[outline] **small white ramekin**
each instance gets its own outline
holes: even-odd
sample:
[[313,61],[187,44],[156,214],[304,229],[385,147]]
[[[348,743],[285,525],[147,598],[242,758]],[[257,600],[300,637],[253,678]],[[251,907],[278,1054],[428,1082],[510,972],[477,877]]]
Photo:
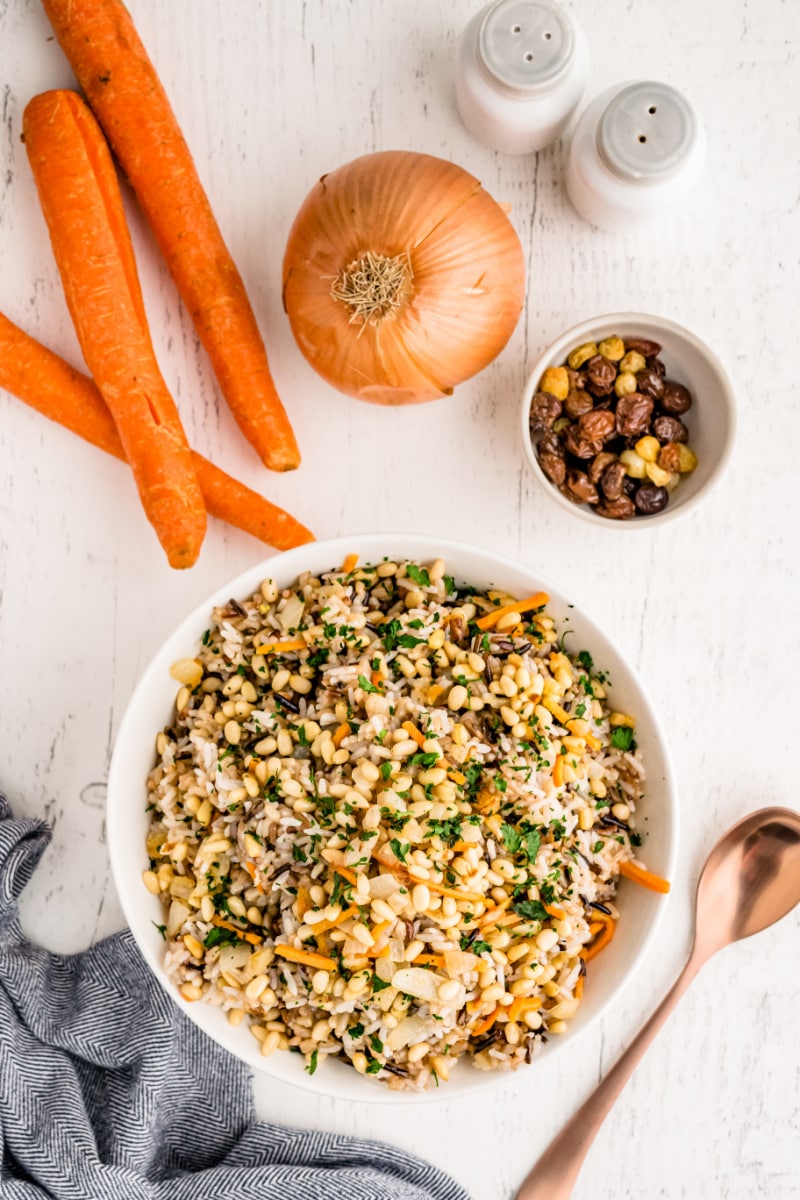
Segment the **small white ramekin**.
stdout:
[[[613,529],[651,529],[657,524],[662,525],[692,510],[719,480],[730,458],[734,440],[736,418],[733,388],[722,363],[704,342],[679,324],[658,316],[628,312],[611,314],[590,319],[571,328],[548,347],[534,364],[522,398],[520,427],[523,452],[532,472],[548,496],[563,509],[582,520],[601,527]],[[529,418],[531,401],[546,368],[564,364],[573,349],[587,342],[596,342],[613,335],[625,338],[643,338],[660,343],[667,378],[684,384],[692,394],[694,402],[685,419],[690,434],[689,443],[699,459],[694,471],[684,477],[670,496],[668,506],[659,513],[647,516],[639,515],[626,520],[613,520],[600,516],[587,504],[578,505],[566,498],[541,470],[530,435]]]

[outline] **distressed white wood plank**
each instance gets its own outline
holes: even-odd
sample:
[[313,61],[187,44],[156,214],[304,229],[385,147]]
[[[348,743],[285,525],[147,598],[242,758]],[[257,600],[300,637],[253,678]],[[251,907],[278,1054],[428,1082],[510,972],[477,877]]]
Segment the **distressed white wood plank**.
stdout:
[[[800,10],[794,0],[584,0],[578,8],[594,54],[589,94],[620,78],[661,77],[689,91],[709,126],[710,165],[692,205],[651,232],[614,236],[592,230],[571,213],[561,187],[562,145],[525,160],[492,155],[459,125],[451,96],[454,40],[480,0],[325,0],[131,0],[131,9],[173,101],[267,336],[275,377],[298,430],[305,462],[295,475],[276,477],[263,472],[221,401],[205,357],[130,196],[129,211],[157,353],[197,447],[328,536],[358,529],[412,529],[463,537],[521,557],[567,587],[625,647],[649,684],[668,730],[682,792],[682,862],[660,946],[600,1028],[491,1093],[479,1111],[462,1101],[402,1110],[335,1103],[258,1080],[259,1111],[274,1119],[380,1137],[422,1152],[463,1179],[477,1200],[509,1197],[529,1165],[617,1054],[677,971],[688,945],[690,889],[707,845],[745,809],[774,801],[797,805],[793,776],[795,665],[799,660],[796,486],[800,409],[796,397],[796,284],[800,262],[800,140],[798,70]],[[54,843],[24,900],[30,932],[50,946],[75,950],[121,925],[103,841],[103,786],[115,729],[138,674],[166,631],[220,581],[266,555],[253,540],[213,523],[199,566],[186,576],[168,572],[125,470],[0,393],[0,599],[2,783],[18,810],[49,817]],[[294,345],[281,305],[280,263],[292,217],[318,175],[363,152],[399,146],[444,155],[474,172],[497,198],[511,203],[531,276],[524,318],[499,361],[444,401],[398,412],[372,408],[332,392],[308,368]],[[657,1197],[672,1200],[798,1200],[800,1091],[796,1021],[800,983],[796,917],[709,965],[620,1101],[587,1164],[575,1200]],[[527,473],[516,440],[517,404],[528,366],[551,337],[585,316],[625,309],[659,312],[689,325],[716,348],[730,368],[740,401],[739,447],[727,479],[697,513],[651,536],[587,530],[550,503]],[[0,0],[0,310],[78,364],[80,360],[19,135],[23,106],[35,92],[72,81],[37,0]]]

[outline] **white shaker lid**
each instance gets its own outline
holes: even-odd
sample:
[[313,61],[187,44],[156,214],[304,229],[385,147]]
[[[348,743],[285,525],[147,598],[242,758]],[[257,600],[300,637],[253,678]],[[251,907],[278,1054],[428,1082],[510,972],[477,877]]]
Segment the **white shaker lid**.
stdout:
[[506,90],[516,95],[525,96],[547,89],[562,75],[574,55],[575,39],[573,28],[567,16],[553,0],[499,0],[487,12],[481,25],[478,38],[478,59],[491,77]]
[[645,184],[663,181],[679,173],[696,148],[700,137],[700,126],[694,110],[682,94],[668,84],[642,81],[626,86],[614,96],[601,116],[597,131],[597,150],[603,162],[613,173],[627,181]]

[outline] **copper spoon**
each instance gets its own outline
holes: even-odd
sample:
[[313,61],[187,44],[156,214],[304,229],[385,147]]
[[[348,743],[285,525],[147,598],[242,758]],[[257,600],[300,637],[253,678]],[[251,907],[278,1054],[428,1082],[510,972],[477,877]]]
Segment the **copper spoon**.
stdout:
[[740,820],[714,846],[707,859],[699,881],[695,907],[695,936],[688,962],[675,984],[622,1056],[533,1167],[518,1192],[515,1200],[569,1200],[584,1159],[602,1124],[637,1064],[702,966],[716,952],[730,944],[764,930],[787,914],[800,900],[800,815],[785,808],[764,808]]

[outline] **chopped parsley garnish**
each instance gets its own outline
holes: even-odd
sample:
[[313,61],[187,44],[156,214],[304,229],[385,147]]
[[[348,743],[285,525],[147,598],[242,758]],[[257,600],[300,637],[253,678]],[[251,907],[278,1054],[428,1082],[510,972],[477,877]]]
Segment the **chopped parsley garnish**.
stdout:
[[166,933],[167,929],[166,925],[160,925],[155,922],[151,922],[162,936],[162,939],[166,940]]
[[395,617],[381,625],[380,634],[386,651],[389,652],[395,649],[397,644],[397,638],[401,631],[402,627],[400,623]]
[[373,1075],[371,1074],[376,1074],[383,1068],[383,1064],[376,1059],[369,1059],[366,1069],[366,1074]]
[[292,858],[294,862],[303,863],[307,861],[307,857],[305,851],[296,843],[292,843]]
[[311,1054],[310,1059],[304,1069],[311,1077],[314,1074],[317,1068],[318,1062],[318,1051],[315,1049]]
[[583,717],[586,711],[586,705],[583,703],[581,703],[576,706],[575,711],[575,715],[579,718]]
[[513,854],[519,852],[522,845],[522,838],[516,829],[505,823],[501,825],[501,832],[505,849]]
[[593,853],[596,854],[602,851],[604,844],[602,841],[598,841],[593,845],[592,850]]
[[208,933],[204,941],[204,946],[208,949],[218,945],[237,945],[243,940],[237,932],[221,927],[214,926]]
[[470,935],[463,935],[460,942],[462,950],[471,952],[477,955],[484,953],[491,950],[490,945],[485,941],[477,939],[470,944]]
[[410,849],[410,844],[402,842],[398,839],[392,838],[389,843],[392,851],[397,859],[403,862],[405,862]]
[[365,676],[360,674],[358,677],[358,684],[365,693],[379,693],[379,688],[372,684]]
[[430,819],[427,822],[426,837],[439,837],[442,841],[451,846],[460,840],[462,832],[461,817],[457,817],[442,821]]
[[456,591],[456,587],[454,577],[449,575],[445,575],[443,580],[445,589],[445,594],[450,595]]
[[384,1052],[384,1046],[378,1036],[373,1034],[369,1037],[370,1046],[375,1053],[380,1054]]
[[629,751],[633,746],[633,730],[628,727],[620,726],[613,729],[610,740],[613,747],[622,751]]
[[525,919],[537,921],[546,921],[549,915],[543,904],[537,900],[521,900],[512,904],[513,911]]
[[590,653],[586,650],[582,650],[578,653],[577,658],[581,665],[588,674],[591,674],[593,670],[593,659]]
[[308,665],[314,668],[321,667],[327,663],[329,656],[329,650],[321,648],[312,652],[307,661]]
[[408,563],[406,572],[409,578],[419,585],[425,587],[430,586],[430,578],[427,570],[412,563]]
[[534,830],[526,833],[525,838],[525,852],[530,862],[534,862],[538,855],[541,843],[541,837],[538,831]]
[[413,648],[426,642],[427,638],[420,638],[405,633],[398,636],[397,640],[397,644],[404,648]]
[[390,986],[389,982],[382,980],[378,975],[373,975],[372,988],[373,992],[379,992]]
[[380,767],[380,774],[383,780],[385,781],[389,779],[392,773],[392,763],[389,761],[384,761]]
[[364,1026],[360,1022],[348,1028],[348,1033],[354,1038],[360,1038],[364,1033]]
[[429,768],[435,766],[440,756],[434,752],[418,752],[411,756],[409,760],[410,764],[420,766],[424,768]]

